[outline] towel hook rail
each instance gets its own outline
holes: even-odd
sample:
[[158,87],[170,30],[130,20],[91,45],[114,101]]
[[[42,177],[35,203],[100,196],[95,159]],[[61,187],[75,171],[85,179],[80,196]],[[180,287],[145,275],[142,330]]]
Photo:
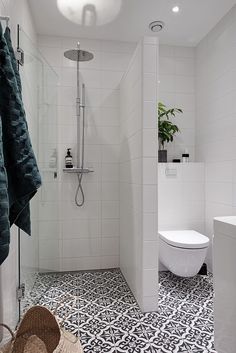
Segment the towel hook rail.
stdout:
[[6,21],[6,25],[8,26],[9,25],[10,17],[8,16],[0,16],[0,20]]

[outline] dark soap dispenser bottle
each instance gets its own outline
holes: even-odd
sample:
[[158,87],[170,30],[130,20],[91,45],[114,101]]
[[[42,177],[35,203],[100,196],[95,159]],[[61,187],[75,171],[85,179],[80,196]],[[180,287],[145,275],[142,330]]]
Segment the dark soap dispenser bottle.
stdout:
[[68,148],[67,151],[67,153],[65,157],[65,167],[68,168],[73,168],[73,161],[72,156],[70,150],[71,152],[71,148]]

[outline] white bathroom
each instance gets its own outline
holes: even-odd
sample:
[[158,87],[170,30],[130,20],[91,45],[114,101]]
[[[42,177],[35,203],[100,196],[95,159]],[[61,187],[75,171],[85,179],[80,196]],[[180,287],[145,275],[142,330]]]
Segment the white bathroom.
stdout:
[[[6,171],[10,221],[8,241],[5,237],[7,224],[0,217],[0,352],[29,352],[21,348],[18,337],[33,310],[42,313],[35,316],[35,323],[45,310],[61,336],[64,329],[75,340],[70,340],[71,352],[129,353],[235,353],[236,306],[235,255],[236,250],[236,0],[208,0],[196,3],[196,0],[1,0],[0,87],[4,82],[4,52],[10,34],[22,89],[18,98],[24,112],[26,129],[34,156],[35,169],[24,176],[40,179],[30,201],[30,232],[21,224],[22,213],[11,223],[11,166],[6,159],[11,148],[7,146],[5,134],[8,133],[5,117],[16,117],[6,104],[6,94],[0,89],[0,173]],[[30,338],[37,336],[42,347],[40,353],[57,352],[48,342],[49,335],[41,333],[51,328],[49,320],[41,320],[42,330],[31,320],[31,330],[23,346],[31,345]],[[0,212],[5,211],[6,200],[0,200]]]

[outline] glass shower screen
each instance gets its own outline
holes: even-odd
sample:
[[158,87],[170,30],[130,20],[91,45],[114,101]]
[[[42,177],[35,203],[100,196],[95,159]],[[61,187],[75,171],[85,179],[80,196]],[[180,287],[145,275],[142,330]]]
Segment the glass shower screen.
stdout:
[[42,179],[42,186],[38,191],[36,195],[31,202],[31,219],[32,237],[20,231],[19,242],[19,283],[25,290],[24,297],[21,301],[21,313],[24,309],[24,304],[30,301],[30,293],[37,277],[40,272],[48,272],[59,271],[59,246],[60,242],[58,217],[59,213],[57,200],[58,194],[58,162],[57,139],[57,90],[58,78],[56,74],[24,30],[19,27],[18,36],[18,44],[24,55],[24,64],[20,66],[20,73],[22,82],[23,94],[23,98],[31,139],[38,163]]

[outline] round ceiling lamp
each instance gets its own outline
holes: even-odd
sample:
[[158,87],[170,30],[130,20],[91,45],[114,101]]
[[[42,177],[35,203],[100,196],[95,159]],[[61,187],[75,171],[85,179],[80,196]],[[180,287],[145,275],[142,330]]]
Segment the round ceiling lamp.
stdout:
[[57,6],[62,15],[74,23],[84,26],[101,26],[111,22],[117,17],[120,12],[123,0],[57,0]]

